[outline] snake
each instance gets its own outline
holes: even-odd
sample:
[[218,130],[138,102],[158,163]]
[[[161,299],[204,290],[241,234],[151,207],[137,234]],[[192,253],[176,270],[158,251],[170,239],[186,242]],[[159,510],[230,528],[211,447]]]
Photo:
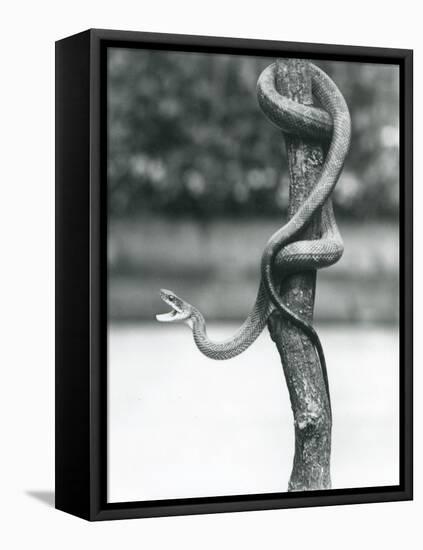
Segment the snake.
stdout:
[[[269,238],[261,258],[261,277],[254,305],[236,333],[222,341],[214,341],[209,337],[204,316],[197,308],[168,289],[160,289],[160,297],[172,310],[168,313],[156,315],[156,319],[161,322],[184,322],[191,328],[196,347],[206,356],[215,360],[227,360],[244,352],[260,335],[273,312],[277,311],[308,336],[318,355],[330,406],[330,398],[325,357],[319,337],[312,325],[293,312],[284,304],[274,281],[293,273],[308,270],[315,270],[333,265],[343,254],[343,242],[335,219],[331,195],[340,177],[349,148],[351,136],[351,120],[347,104],[340,90],[327,74],[310,61],[307,65],[310,74],[313,96],[322,107],[301,104],[282,95],[276,90],[276,62],[264,69],[257,82],[257,96],[259,105],[267,118],[283,132],[324,144],[327,152],[319,177],[307,198],[290,219]],[[317,212],[321,212],[320,236],[312,240],[301,240],[301,234]]]

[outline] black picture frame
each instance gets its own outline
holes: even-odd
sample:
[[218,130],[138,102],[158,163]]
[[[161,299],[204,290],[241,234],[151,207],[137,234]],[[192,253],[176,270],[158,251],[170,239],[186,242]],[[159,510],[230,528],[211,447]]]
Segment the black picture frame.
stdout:
[[[412,435],[413,428],[412,377],[412,142],[412,105],[413,50],[269,41],[91,29],[56,42],[56,439],[56,508],[88,520],[100,520],[331,505],[408,500],[412,499],[413,462]],[[106,48],[116,46],[195,52],[208,52],[280,57],[288,56],[301,58],[398,64],[400,71],[400,435],[400,485],[354,489],[196,498],[111,504],[106,502],[107,446],[106,362],[107,294],[106,242],[107,238],[106,182]]]

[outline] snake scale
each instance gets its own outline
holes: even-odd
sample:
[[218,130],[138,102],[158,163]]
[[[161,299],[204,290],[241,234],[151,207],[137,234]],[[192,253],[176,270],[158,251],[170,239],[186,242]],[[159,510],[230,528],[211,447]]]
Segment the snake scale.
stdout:
[[[314,270],[334,264],[343,254],[343,244],[335,219],[330,196],[340,176],[350,144],[351,122],[347,105],[341,93],[333,81],[315,65],[309,62],[308,66],[312,81],[312,93],[323,108],[300,104],[281,95],[275,88],[275,63],[266,68],[260,76],[257,85],[257,94],[260,107],[273,124],[285,132],[327,144],[327,154],[318,180],[308,197],[289,221],[274,233],[267,242],[261,261],[261,278],[254,306],[237,332],[231,338],[218,342],[212,341],[207,334],[206,323],[200,311],[171,291],[162,289],[160,295],[164,302],[171,306],[172,312],[155,316],[157,320],[164,322],[185,321],[192,330],[195,343],[200,351],[208,357],[217,360],[225,360],[237,356],[248,348],[262,332],[271,314],[276,310],[308,336],[318,354],[329,398],[325,359],[319,337],[312,326],[288,309],[281,299],[274,282],[275,274],[279,283],[284,274],[307,270]],[[300,234],[321,208],[321,234],[318,240],[300,240]]]

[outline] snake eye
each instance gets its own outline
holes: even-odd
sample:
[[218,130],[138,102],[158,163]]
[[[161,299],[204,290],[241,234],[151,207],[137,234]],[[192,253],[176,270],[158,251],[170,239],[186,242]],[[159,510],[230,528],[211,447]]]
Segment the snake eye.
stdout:
[[170,296],[168,297],[169,301],[173,302],[174,301],[174,297],[172,296]]

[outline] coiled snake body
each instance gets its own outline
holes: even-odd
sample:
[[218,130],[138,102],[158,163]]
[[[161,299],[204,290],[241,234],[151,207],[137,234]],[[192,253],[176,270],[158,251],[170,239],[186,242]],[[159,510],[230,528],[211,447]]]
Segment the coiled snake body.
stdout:
[[[284,132],[329,143],[325,161],[318,181],[306,200],[288,222],[271,236],[262,255],[261,268],[261,278],[255,304],[242,325],[232,337],[220,342],[213,341],[208,337],[204,318],[200,311],[168,290],[162,289],[160,293],[162,299],[173,308],[170,313],[155,316],[161,322],[184,321],[191,327],[196,345],[201,352],[212,359],[223,360],[237,356],[249,347],[263,330],[271,313],[277,309],[308,336],[315,347],[319,357],[327,389],[327,378],[325,361],[322,346],[314,328],[287,308],[281,300],[273,281],[274,276],[295,271],[313,270],[334,264],[343,253],[343,244],[335,220],[330,196],[338,180],[349,148],[351,128],[349,111],[344,98],[334,83],[323,71],[309,62],[313,93],[324,109],[297,103],[279,94],[275,87],[275,64],[269,66],[262,72],[257,85],[258,101],[266,116]],[[322,234],[318,240],[298,240],[299,235],[320,208]]]

